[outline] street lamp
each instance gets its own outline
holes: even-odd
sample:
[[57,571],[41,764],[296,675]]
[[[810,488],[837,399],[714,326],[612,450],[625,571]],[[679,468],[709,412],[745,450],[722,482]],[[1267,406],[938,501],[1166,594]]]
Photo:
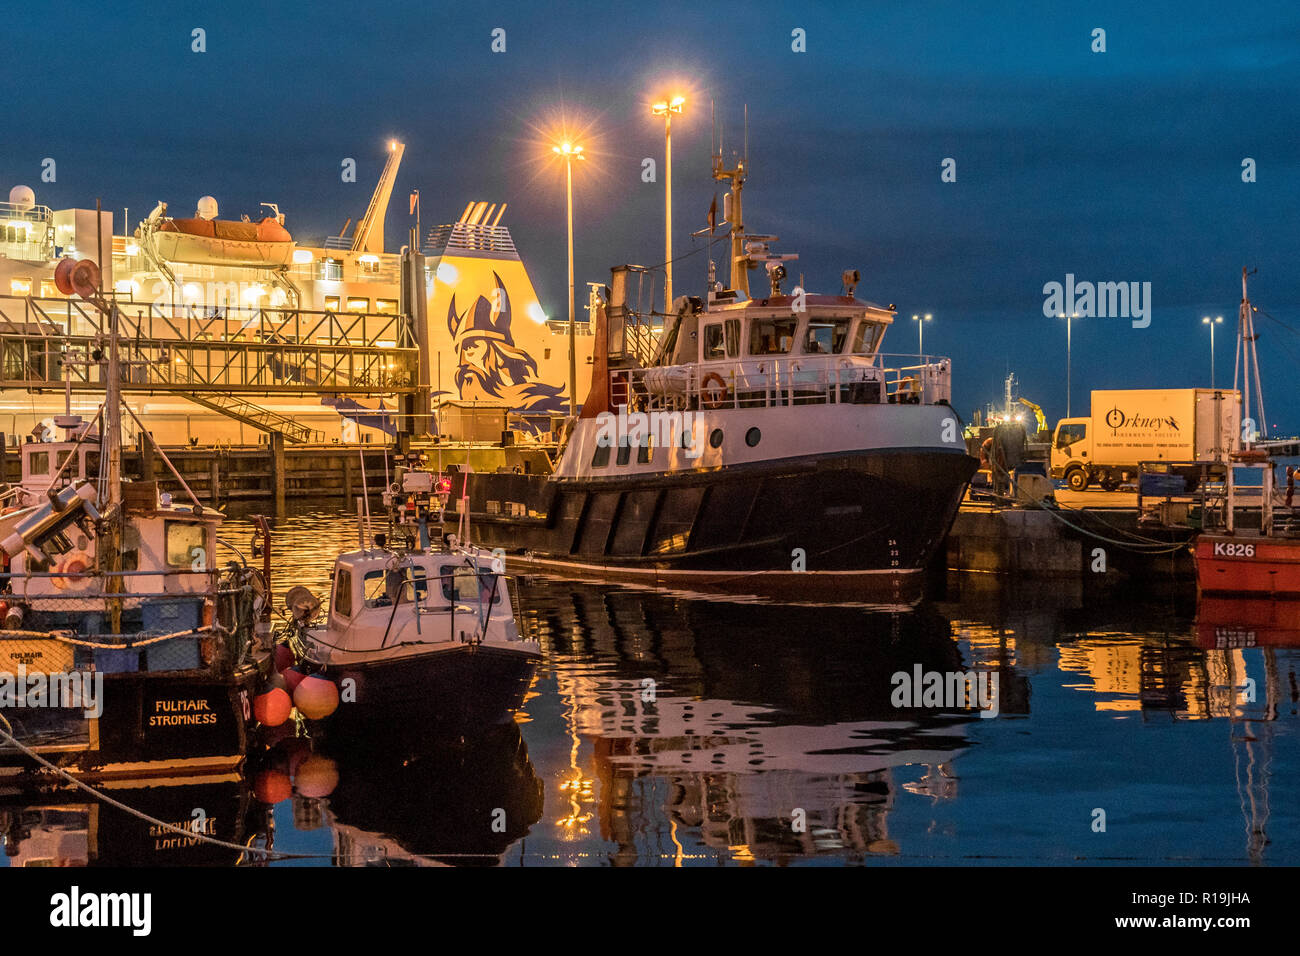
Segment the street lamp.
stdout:
[[666,158],[665,167],[665,250],[666,270],[664,290],[665,298],[665,313],[671,309],[672,295],[672,193],[671,173],[672,165],[671,140],[671,117],[673,113],[683,113],[685,98],[679,95],[668,101],[656,103],[652,106],[652,115],[663,116],[665,121]]
[[1215,388],[1215,348],[1214,344],[1215,332],[1215,326],[1223,322],[1222,316],[1217,316],[1212,319],[1208,316],[1202,317],[1202,323],[1208,325],[1210,330],[1211,360],[1211,388]]
[[575,303],[572,179],[572,169],[574,160],[584,161],[583,147],[566,142],[552,147],[553,151],[564,159],[566,167],[566,189],[568,256],[568,275],[569,403],[569,416],[576,415],[576,356]]
[[1071,417],[1071,353],[1072,349],[1071,336],[1071,327],[1072,319],[1079,317],[1077,313],[1068,315],[1061,313],[1057,317],[1066,319],[1067,325],[1067,418]]
[[932,320],[932,315],[927,313],[923,316],[918,314],[913,314],[912,319],[918,323],[918,350],[921,361],[924,362],[923,335],[924,322]]

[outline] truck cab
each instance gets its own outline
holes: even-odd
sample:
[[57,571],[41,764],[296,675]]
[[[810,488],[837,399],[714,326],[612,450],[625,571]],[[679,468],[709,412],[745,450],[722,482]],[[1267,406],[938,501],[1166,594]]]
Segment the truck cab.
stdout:
[[1060,420],[1052,438],[1050,457],[1050,473],[1053,478],[1064,479],[1072,490],[1084,490],[1091,481],[1092,445],[1090,434],[1090,418],[1069,418]]

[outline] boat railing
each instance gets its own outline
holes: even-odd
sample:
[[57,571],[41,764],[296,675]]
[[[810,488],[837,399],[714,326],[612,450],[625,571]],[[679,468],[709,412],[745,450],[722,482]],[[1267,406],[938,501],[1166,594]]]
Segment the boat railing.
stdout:
[[755,408],[813,404],[945,404],[951,401],[951,360],[942,357],[876,354],[872,355],[825,355],[753,356],[738,360],[675,366],[612,370],[610,394],[612,404],[677,409]]
[[247,660],[259,586],[252,582],[257,573],[248,569],[199,571],[184,569],[126,570],[107,573],[65,571],[0,573],[1,601],[8,607],[0,623],[0,641],[57,640],[77,649],[79,664],[93,664],[96,669],[125,670],[192,670],[207,666],[225,672]]

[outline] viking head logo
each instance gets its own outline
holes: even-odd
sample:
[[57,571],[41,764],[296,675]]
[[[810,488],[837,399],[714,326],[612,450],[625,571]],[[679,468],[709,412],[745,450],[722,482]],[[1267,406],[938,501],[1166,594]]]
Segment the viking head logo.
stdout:
[[560,410],[562,389],[535,380],[538,370],[536,360],[515,344],[511,331],[512,316],[508,292],[499,275],[493,271],[494,286],[489,296],[478,296],[472,305],[462,313],[458,312],[454,293],[450,302],[447,321],[459,361],[455,378],[461,398],[467,400],[497,399],[508,402],[512,408],[541,411]]

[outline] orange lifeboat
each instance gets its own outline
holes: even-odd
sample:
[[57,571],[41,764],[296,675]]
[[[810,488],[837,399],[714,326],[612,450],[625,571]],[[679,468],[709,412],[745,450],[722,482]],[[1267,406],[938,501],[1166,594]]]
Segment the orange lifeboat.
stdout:
[[266,217],[258,221],[228,221],[213,219],[164,219],[149,236],[157,254],[165,260],[219,265],[248,265],[274,267],[290,265],[295,244],[289,231],[275,217]]

